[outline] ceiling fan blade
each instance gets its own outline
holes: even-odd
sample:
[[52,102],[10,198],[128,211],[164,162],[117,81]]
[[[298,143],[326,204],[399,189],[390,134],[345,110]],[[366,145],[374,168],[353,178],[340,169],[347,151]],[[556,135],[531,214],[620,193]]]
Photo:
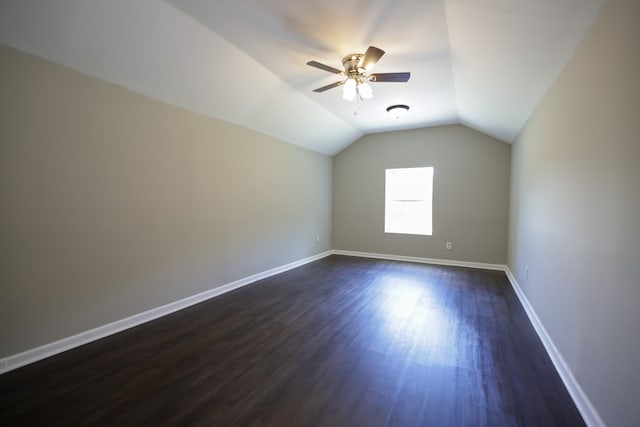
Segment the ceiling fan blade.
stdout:
[[369,47],[365,53],[360,66],[369,72],[378,61],[386,52],[382,50],[373,46],[369,46]]
[[369,76],[369,80],[373,82],[407,82],[410,77],[410,72],[399,72],[395,73],[374,73]]
[[326,71],[337,74],[344,74],[344,72],[343,71],[327,65],[320,63],[316,61],[310,61],[306,63],[308,64],[307,65]]
[[343,81],[340,81],[333,83],[316,89],[312,91],[315,92],[320,93],[338,86],[342,85],[345,82]]

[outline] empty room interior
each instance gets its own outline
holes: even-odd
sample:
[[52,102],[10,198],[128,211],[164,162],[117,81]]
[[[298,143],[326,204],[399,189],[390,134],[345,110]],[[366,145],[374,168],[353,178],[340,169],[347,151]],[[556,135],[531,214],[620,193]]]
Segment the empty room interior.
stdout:
[[351,1],[235,0],[111,0],[0,0],[0,425],[547,426],[631,427],[640,425],[640,47],[640,3],[636,0],[395,0]]

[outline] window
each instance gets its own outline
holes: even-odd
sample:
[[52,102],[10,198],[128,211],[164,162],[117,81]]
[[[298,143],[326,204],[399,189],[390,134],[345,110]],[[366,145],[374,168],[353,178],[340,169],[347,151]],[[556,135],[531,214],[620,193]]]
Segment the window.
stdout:
[[426,235],[432,235],[432,204],[433,182],[433,167],[386,169],[385,186],[385,233],[391,233]]

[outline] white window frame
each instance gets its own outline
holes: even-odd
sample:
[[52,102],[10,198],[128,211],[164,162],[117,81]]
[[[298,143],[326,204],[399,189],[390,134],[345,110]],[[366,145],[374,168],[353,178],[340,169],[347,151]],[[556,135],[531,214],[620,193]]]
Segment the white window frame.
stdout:
[[433,187],[434,167],[412,167],[410,168],[394,168],[385,170],[385,233],[420,235],[432,235],[433,229],[433,205]]

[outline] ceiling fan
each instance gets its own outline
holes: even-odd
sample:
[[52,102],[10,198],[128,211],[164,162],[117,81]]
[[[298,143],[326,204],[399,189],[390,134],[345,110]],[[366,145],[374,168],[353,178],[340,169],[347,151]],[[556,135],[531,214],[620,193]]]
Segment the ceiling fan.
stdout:
[[351,54],[344,57],[342,61],[344,70],[340,70],[336,68],[314,61],[307,62],[307,65],[342,76],[347,77],[345,79],[316,89],[313,91],[320,93],[336,87],[344,85],[343,92],[343,98],[350,101],[358,98],[363,99],[369,99],[373,97],[373,91],[367,82],[407,82],[410,77],[410,72],[382,73],[370,73],[373,67],[385,53],[383,50],[370,45],[364,54]]

